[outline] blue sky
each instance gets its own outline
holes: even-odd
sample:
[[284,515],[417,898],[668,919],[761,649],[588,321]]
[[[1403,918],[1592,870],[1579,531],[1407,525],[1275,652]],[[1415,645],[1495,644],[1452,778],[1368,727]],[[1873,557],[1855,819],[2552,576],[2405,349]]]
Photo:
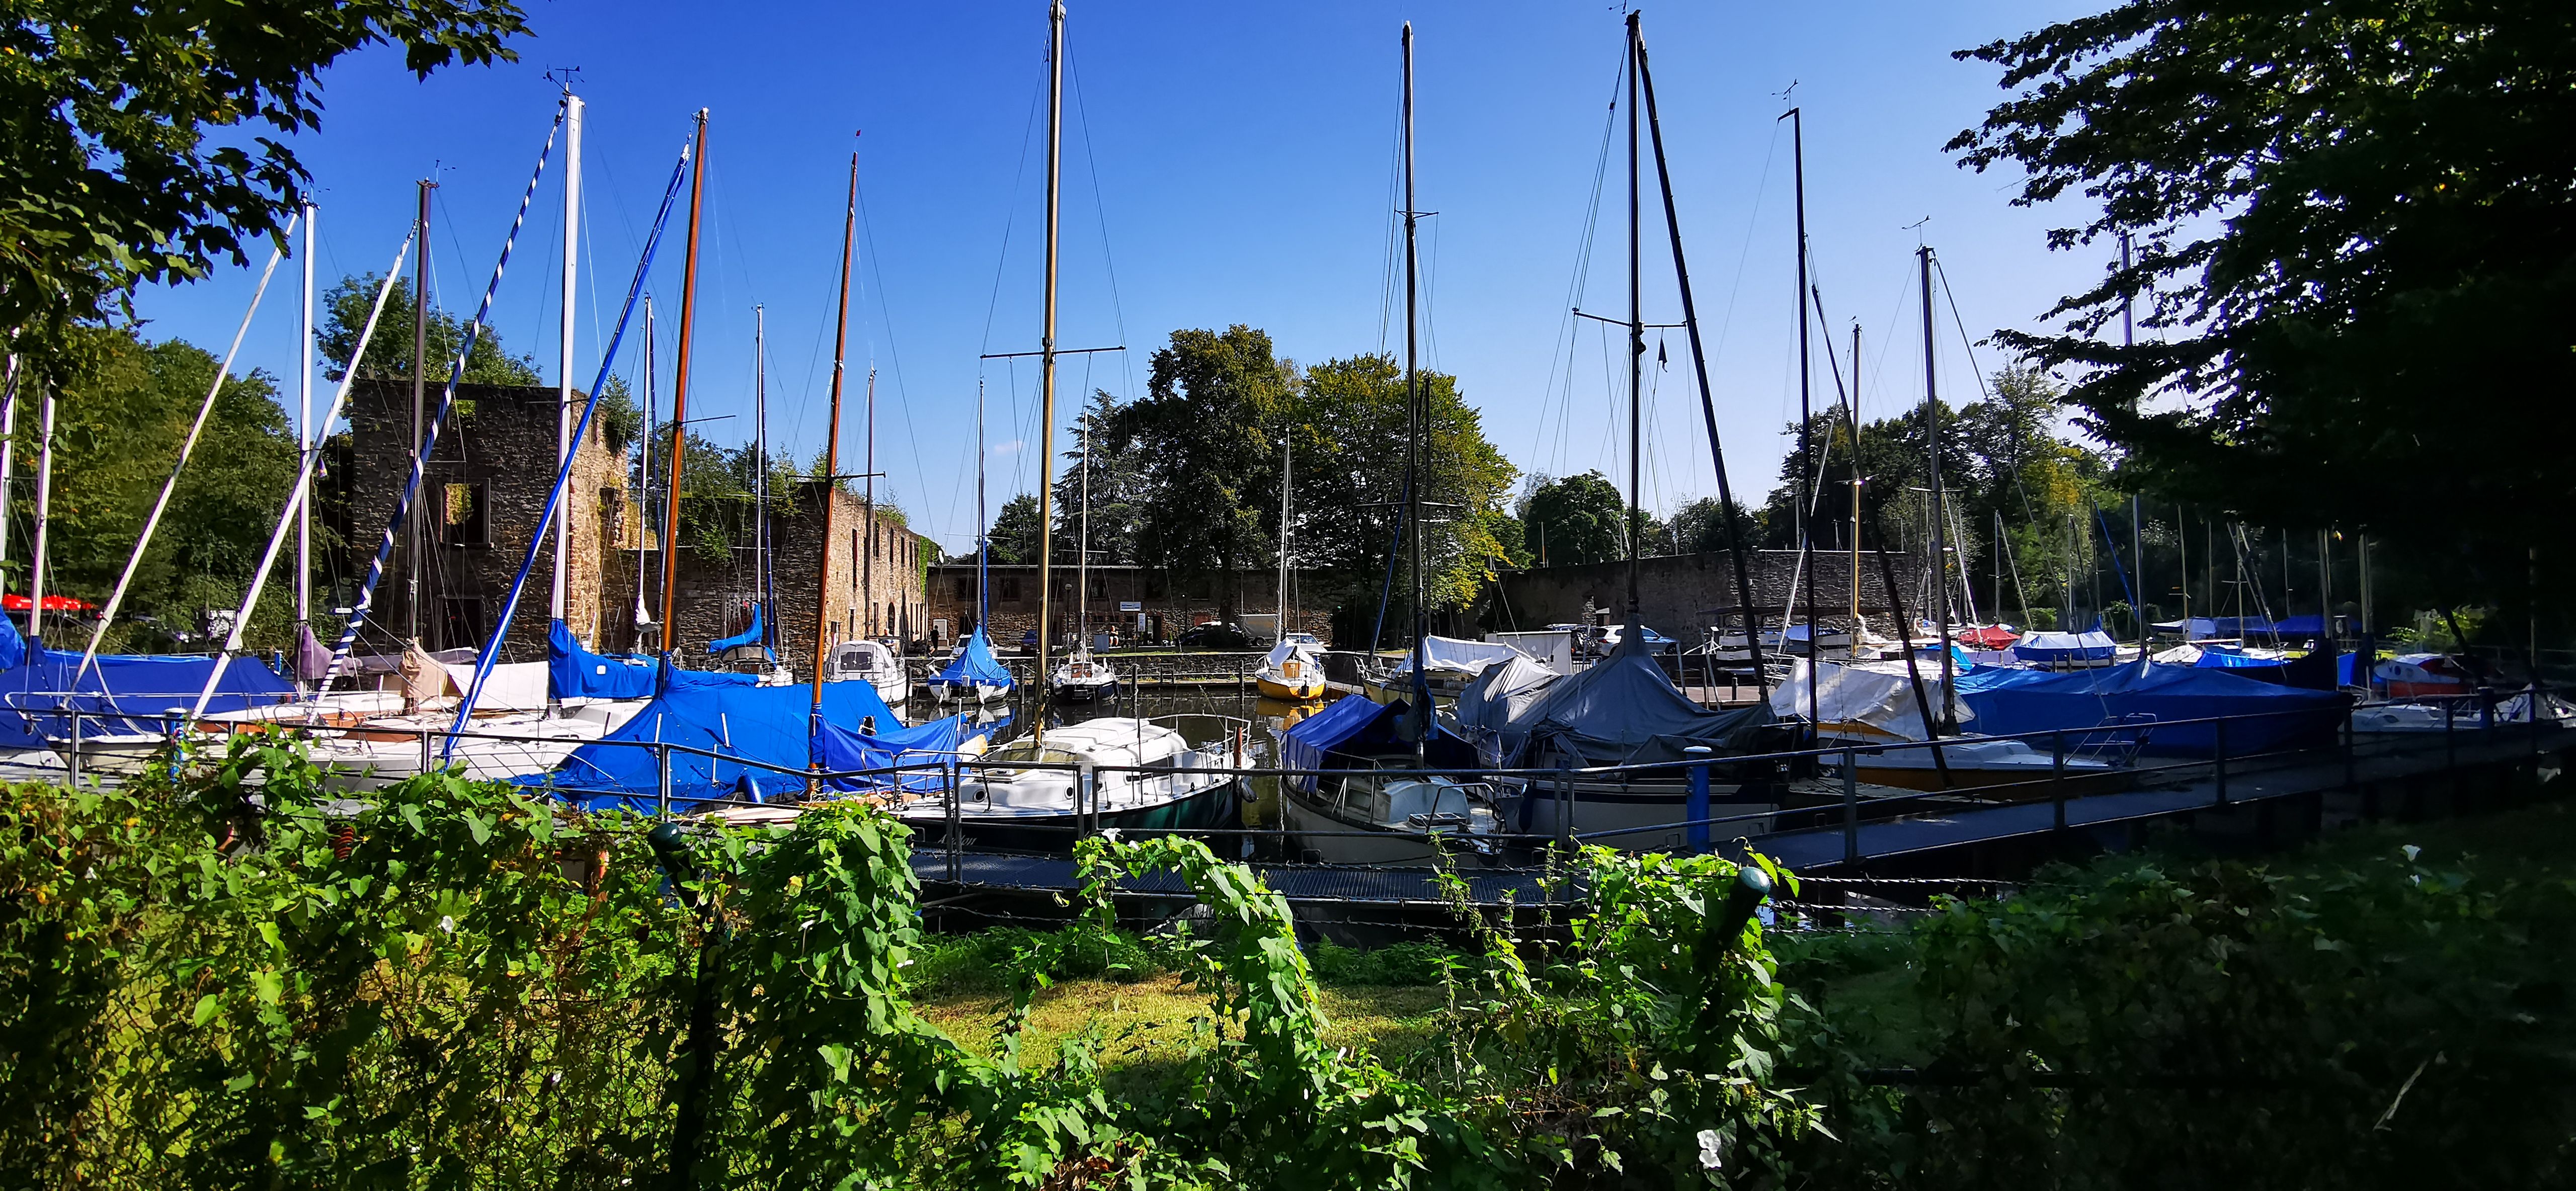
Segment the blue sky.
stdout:
[[[767,305],[772,439],[805,459],[824,439],[831,314],[847,154],[859,145],[866,217],[852,318],[851,397],[877,365],[880,487],[951,548],[972,536],[975,390],[988,388],[993,505],[1034,482],[1036,368],[976,358],[1037,345],[1045,4],[691,6],[561,0],[533,5],[521,63],[412,80],[391,52],[357,54],[326,74],[324,131],[296,141],[323,204],[320,276],[382,269],[407,227],[416,177],[440,177],[436,283],[442,305],[468,309],[483,285],[556,106],[547,68],[574,65],[587,104],[585,253],[575,377],[586,384],[692,112],[712,109],[692,407],[718,438],[750,434],[753,303]],[[1063,364],[1064,417],[1091,386],[1128,397],[1146,383],[1148,352],[1176,328],[1250,323],[1301,362],[1401,346],[1400,303],[1389,321],[1399,25],[1416,26],[1418,175],[1427,293],[1424,364],[1456,373],[1492,439],[1525,473],[1624,472],[1624,379],[1599,327],[1568,318],[1569,304],[1624,315],[1624,113],[1599,175],[1621,50],[1622,9],[1611,5],[1142,5],[1070,5],[1060,343],[1131,349]],[[2011,178],[1957,169],[1939,147],[1998,98],[1991,69],[1948,53],[2084,11],[2062,3],[1882,3],[1647,8],[1645,24],[1733,481],[1749,500],[1768,490],[1796,404],[1790,149],[1781,91],[1805,109],[1810,240],[1838,357],[1864,325],[1863,416],[1883,417],[1922,394],[1921,336],[1912,251],[1920,235],[1940,252],[1969,332],[2025,325],[2104,265],[2093,253],[2048,253],[2043,233],[2085,212],[2010,207]],[[1666,510],[1715,488],[1680,331],[1649,333],[1672,367],[1650,373],[1646,504]],[[561,156],[538,193],[495,309],[506,345],[556,369]],[[207,281],[143,295],[149,330],[222,350],[250,294],[258,262]],[[244,349],[245,366],[293,376],[292,271],[282,269]],[[1648,167],[1647,320],[1679,320]],[[681,272],[677,218],[654,274],[667,394]],[[1973,397],[1977,380],[1943,299],[1938,353],[1943,396]],[[853,400],[844,456],[862,447]],[[1832,388],[1819,353],[1818,402]]]

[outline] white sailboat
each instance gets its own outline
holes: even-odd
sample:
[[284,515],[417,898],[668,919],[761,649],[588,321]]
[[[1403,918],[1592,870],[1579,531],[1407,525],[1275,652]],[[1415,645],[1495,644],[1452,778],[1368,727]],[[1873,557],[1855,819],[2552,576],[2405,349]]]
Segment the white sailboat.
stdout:
[[1112,664],[1092,656],[1090,627],[1087,612],[1088,586],[1088,486],[1092,461],[1089,454],[1090,428],[1086,423],[1082,436],[1081,529],[1078,550],[1076,645],[1072,654],[1047,677],[1050,690],[1057,699],[1088,702],[1116,696],[1120,676]]

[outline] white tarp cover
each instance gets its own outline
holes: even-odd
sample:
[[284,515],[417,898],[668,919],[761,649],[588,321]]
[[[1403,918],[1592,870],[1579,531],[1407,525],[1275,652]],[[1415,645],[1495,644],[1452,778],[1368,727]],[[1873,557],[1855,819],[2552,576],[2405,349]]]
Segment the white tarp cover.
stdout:
[[1487,633],[1487,643],[1508,645],[1545,665],[1557,674],[1572,673],[1573,645],[1573,632],[1561,630],[1501,631]]
[[[1867,724],[1908,740],[1926,739],[1921,713],[1912,688],[1912,680],[1902,663],[1884,666],[1856,666],[1827,662],[1821,666],[1821,679],[1816,692],[1818,716],[1822,722],[1855,722]],[[1802,718],[1808,713],[1807,690],[1811,669],[1806,659],[1793,659],[1791,673],[1771,694],[1771,707],[1777,716]],[[1924,704],[1939,708],[1940,680],[1936,663],[1926,667],[1921,677]],[[1964,724],[1975,718],[1965,702],[1953,700],[1954,715]]]
[[[1428,670],[1471,674],[1481,673],[1487,666],[1526,656],[1509,645],[1428,635],[1421,644]],[[1408,649],[1393,671],[1399,675],[1411,673],[1413,653]]]
[[[475,705],[476,711],[517,711],[542,710],[548,705],[548,666],[546,662],[498,663],[493,668]],[[462,664],[440,663],[447,675],[447,687],[443,697],[457,698],[472,688],[475,666],[471,661]]]

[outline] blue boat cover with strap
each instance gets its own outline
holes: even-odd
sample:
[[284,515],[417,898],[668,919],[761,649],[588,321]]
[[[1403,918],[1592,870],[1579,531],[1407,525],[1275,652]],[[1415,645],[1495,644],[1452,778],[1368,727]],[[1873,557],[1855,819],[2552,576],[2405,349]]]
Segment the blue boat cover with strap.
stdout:
[[1009,719],[986,723],[974,722],[970,713],[961,713],[910,728],[881,723],[874,735],[855,731],[825,721],[813,737],[813,752],[825,770],[847,775],[827,780],[823,785],[836,792],[883,791],[899,787],[906,793],[938,793],[945,789],[943,774],[933,767],[902,773],[867,774],[853,771],[890,770],[898,766],[929,766],[954,756],[962,742],[977,734],[997,734]]
[[552,621],[548,637],[548,674],[550,694],[558,700],[578,698],[624,699],[649,698],[658,687],[655,662],[630,655],[621,656],[594,654],[581,646],[563,620]]
[[[69,739],[71,711],[83,712],[82,736],[167,734],[168,721],[128,719],[124,716],[185,716],[204,686],[216,659],[199,655],[98,655],[73,690],[73,676],[80,671],[81,652],[30,648],[22,640],[20,664],[0,670],[0,747],[21,749],[44,747],[48,741]],[[298,698],[293,685],[255,660],[237,657],[227,667],[206,712],[217,713],[280,705]]]
[[721,654],[730,649],[762,644],[764,640],[764,609],[761,603],[755,602],[751,604],[752,617],[750,625],[744,632],[735,635],[711,641],[708,647],[709,654]]
[[953,687],[983,685],[1010,687],[1013,681],[1009,670],[996,658],[983,626],[978,626],[965,642],[959,654],[937,675],[928,680],[930,685]]
[[[659,788],[654,743],[682,746],[717,755],[674,752],[670,761],[674,808],[717,797],[767,798],[790,788],[802,793],[801,776],[812,761],[810,688],[804,685],[759,686],[747,675],[667,669],[665,689],[619,729],[578,748],[553,772],[514,779],[521,785],[549,788],[565,800],[591,808],[651,809]],[[825,721],[854,729],[867,716],[888,727],[901,723],[868,681],[827,682],[822,690]]]
[[[1998,735],[2065,729],[2091,729],[2124,717],[2145,716],[2159,723],[2219,716],[2262,716],[2230,722],[2226,732],[2230,757],[2270,750],[2330,744],[2342,719],[2346,698],[2337,693],[2306,690],[2259,681],[2230,671],[2139,662],[2092,670],[2056,673],[2007,668],[1983,668],[1956,678],[1956,690],[1973,713],[1976,732]],[[2205,758],[2215,754],[2217,726],[2204,723],[2172,728],[2150,727],[2144,753]],[[2046,750],[2047,738],[2037,738],[2032,747]]]

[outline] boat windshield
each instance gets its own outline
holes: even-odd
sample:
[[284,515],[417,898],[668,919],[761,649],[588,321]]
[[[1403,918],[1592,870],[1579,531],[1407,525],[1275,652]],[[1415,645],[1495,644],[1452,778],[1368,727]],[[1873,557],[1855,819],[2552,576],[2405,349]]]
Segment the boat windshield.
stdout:
[[1083,758],[1067,750],[1041,747],[1033,741],[1021,740],[999,747],[986,754],[983,761],[989,772],[1018,772],[1018,768],[1037,764],[1070,766],[1079,763]]

